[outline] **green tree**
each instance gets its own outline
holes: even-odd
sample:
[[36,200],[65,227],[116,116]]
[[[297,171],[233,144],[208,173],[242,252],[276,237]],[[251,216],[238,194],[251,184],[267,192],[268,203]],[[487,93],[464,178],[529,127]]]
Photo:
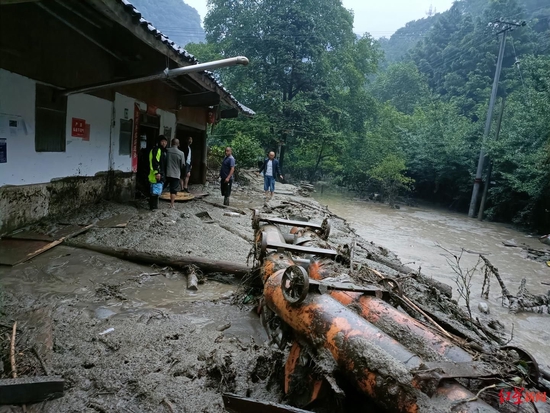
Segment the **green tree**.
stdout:
[[401,190],[402,191],[410,191],[414,181],[412,178],[405,176],[406,168],[405,160],[397,155],[393,154],[390,154],[374,167],[369,172],[371,179],[379,184],[387,201],[392,207],[395,205],[395,201]]
[[412,114],[416,106],[426,101],[430,94],[428,84],[418,70],[415,64],[411,62],[393,64],[383,73],[376,78],[372,88],[373,95],[382,102],[389,102],[400,111],[407,114]]

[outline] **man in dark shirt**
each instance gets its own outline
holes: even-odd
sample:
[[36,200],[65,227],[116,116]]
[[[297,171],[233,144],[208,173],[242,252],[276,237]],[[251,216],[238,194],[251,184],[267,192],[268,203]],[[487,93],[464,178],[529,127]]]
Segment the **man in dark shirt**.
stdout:
[[224,205],[229,206],[229,198],[231,193],[231,189],[233,180],[233,176],[235,168],[235,160],[232,154],[232,148],[226,146],[225,153],[225,158],[223,159],[220,171],[221,185],[221,192],[224,197]]

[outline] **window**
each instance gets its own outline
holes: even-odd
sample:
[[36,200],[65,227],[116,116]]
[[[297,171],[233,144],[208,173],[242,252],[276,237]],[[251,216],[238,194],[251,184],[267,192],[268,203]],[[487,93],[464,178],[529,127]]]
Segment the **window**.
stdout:
[[66,119],[67,97],[56,95],[54,88],[48,86],[36,84],[36,109],[35,116],[36,120],[35,137],[35,150],[38,152],[65,152],[66,148]]
[[119,145],[119,155],[131,155],[132,146],[133,126],[133,119],[120,119]]

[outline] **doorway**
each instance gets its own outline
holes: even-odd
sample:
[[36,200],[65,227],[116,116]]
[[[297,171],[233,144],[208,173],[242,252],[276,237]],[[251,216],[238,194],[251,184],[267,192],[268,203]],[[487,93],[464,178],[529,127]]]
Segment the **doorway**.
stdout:
[[160,116],[152,115],[142,111],[139,118],[139,133],[138,131],[139,141],[138,164],[136,176],[136,192],[145,196],[149,196],[149,185],[148,176],[150,171],[149,160],[149,154],[152,148],[156,145],[160,132]]
[[185,147],[188,137],[193,137],[193,143],[191,146],[191,150],[192,154],[191,159],[192,170],[189,185],[202,184],[206,184],[206,132],[202,130],[194,128],[181,124],[177,124],[176,133],[176,137],[180,142],[180,148],[187,156],[187,148]]

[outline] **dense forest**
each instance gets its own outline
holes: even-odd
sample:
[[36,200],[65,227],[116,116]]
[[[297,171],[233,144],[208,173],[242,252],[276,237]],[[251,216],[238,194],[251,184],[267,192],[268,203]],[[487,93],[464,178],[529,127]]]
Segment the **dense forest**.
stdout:
[[[248,67],[222,69],[217,74],[228,88],[243,102],[257,111],[256,118],[225,121],[218,125],[210,138],[212,146],[232,144],[240,166],[251,166],[269,149],[277,150],[287,178],[329,181],[363,193],[381,192],[389,199],[408,194],[467,213],[480,150],[499,48],[497,19],[515,22],[526,21],[526,25],[508,33],[493,125],[485,147],[487,153],[486,164],[492,167],[486,214],[489,219],[525,225],[541,230],[550,230],[550,3],[546,0],[458,0],[450,10],[405,25],[389,39],[376,40],[367,34],[359,37],[353,33],[353,15],[336,0],[209,0],[209,12],[204,21],[207,43],[189,45],[188,49],[202,61],[245,54],[251,62]],[[500,123],[498,139],[495,130]]]

